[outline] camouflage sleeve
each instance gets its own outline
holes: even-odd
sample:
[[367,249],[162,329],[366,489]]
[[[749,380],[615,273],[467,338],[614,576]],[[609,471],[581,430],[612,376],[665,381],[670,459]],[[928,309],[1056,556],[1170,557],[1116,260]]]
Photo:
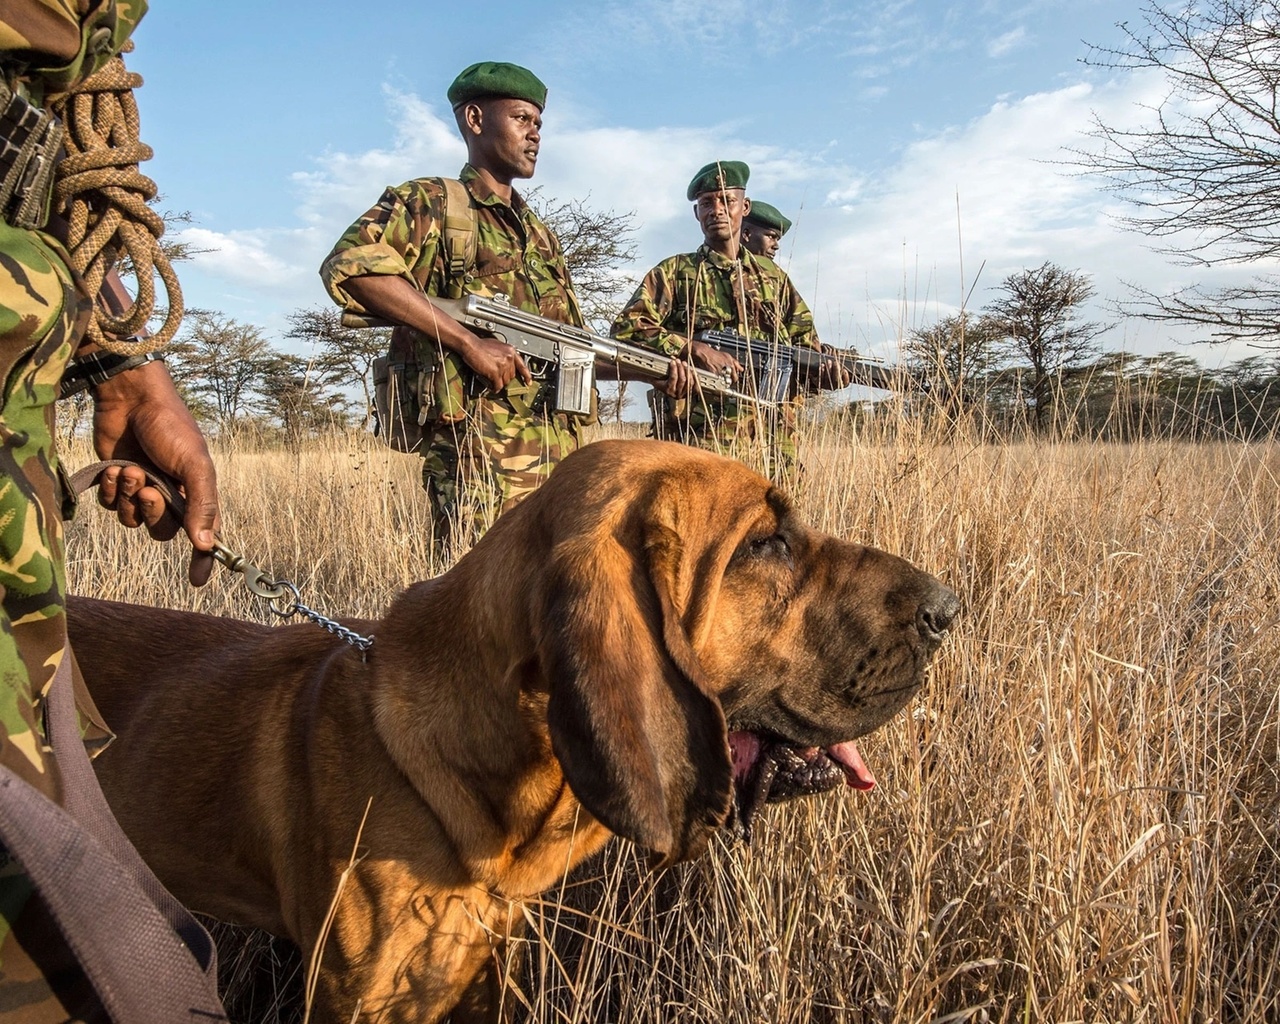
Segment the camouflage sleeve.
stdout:
[[654,267],[644,278],[628,303],[616,318],[610,332],[615,339],[653,349],[671,355],[678,354],[687,343],[683,333],[674,333],[667,328],[673,309],[674,290],[671,272],[673,262],[669,259]]
[[820,343],[811,310],[785,273],[786,285],[782,297],[784,307],[787,311],[788,337],[793,345],[815,348],[820,348]]
[[444,218],[444,192],[424,178],[385,190],[379,202],[346,230],[320,268],[320,275],[327,291],[336,303],[353,312],[368,312],[342,287],[348,279],[367,275],[388,275],[402,277],[419,289],[431,294],[440,293],[442,281],[433,281]]

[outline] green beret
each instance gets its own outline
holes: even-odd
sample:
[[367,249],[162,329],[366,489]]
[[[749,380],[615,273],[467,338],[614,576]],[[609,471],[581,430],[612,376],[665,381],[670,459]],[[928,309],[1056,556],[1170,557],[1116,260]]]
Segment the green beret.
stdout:
[[714,161],[700,169],[689,184],[687,197],[691,202],[700,193],[730,188],[745,188],[750,172],[746,164],[739,161]]
[[785,235],[792,225],[792,221],[787,218],[775,207],[762,201],[752,200],[750,209],[744,219],[762,226],[778,230],[781,235]]
[[533,73],[522,67],[508,63],[486,61],[471,65],[459,74],[447,91],[447,98],[454,109],[463,104],[476,99],[488,97],[521,99],[533,103],[541,109],[545,107],[547,88]]

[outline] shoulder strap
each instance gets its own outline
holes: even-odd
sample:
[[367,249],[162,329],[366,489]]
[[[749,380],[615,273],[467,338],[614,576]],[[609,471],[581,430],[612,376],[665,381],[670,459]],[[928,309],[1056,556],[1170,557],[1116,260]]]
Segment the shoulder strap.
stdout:
[[451,178],[439,178],[445,193],[445,222],[443,236],[450,297],[457,298],[463,293],[463,278],[474,267],[476,259],[478,227],[476,213],[472,206],[470,194],[460,180]]

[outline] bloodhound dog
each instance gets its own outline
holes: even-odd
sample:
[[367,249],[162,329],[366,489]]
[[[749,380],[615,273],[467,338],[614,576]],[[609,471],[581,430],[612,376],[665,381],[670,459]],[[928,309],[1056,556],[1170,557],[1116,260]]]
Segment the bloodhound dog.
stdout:
[[[865,789],[872,781],[853,741],[886,721],[924,685],[927,665],[958,609],[954,593],[901,558],[816,532],[801,522],[782,493],[738,462],[673,443],[605,440],[567,457],[539,491],[506,515],[447,574],[401,592],[382,620],[347,624],[377,638],[367,657],[314,626],[270,627],[196,614],[80,599],[71,602],[71,639],[93,697],[120,737],[96,762],[104,789],[125,830],[162,881],[191,909],[291,938],[308,958],[323,936],[313,1020],[401,1022],[494,1020],[501,992],[494,951],[518,924],[521,901],[544,891],[616,833],[647,849],[657,867],[696,857],[730,815],[735,786],[759,789],[760,764],[779,749]],[[146,649],[150,664],[141,672],[132,652]]]

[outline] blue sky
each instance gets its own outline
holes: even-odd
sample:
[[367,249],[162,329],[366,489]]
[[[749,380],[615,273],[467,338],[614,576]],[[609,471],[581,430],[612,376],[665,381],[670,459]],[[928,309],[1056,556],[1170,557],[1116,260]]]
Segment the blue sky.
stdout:
[[[955,311],[972,288],[971,306],[982,306],[1005,276],[1048,260],[1091,274],[1100,300],[1124,297],[1126,280],[1157,289],[1241,278],[1239,269],[1211,276],[1172,264],[1113,223],[1122,209],[1090,181],[1063,171],[1064,147],[1082,145],[1092,111],[1112,123],[1132,123],[1165,94],[1158,77],[1101,73],[1079,63],[1091,44],[1117,45],[1116,21],[1140,21],[1140,5],[1126,0],[992,0],[984,2],[809,0],[674,0],[461,4],[383,1],[365,4],[248,0],[156,2],[139,30],[129,63],[147,82],[138,94],[145,140],[158,155],[144,168],[162,187],[165,208],[193,213],[187,240],[212,251],[179,268],[189,304],[262,325],[277,342],[288,311],[327,302],[315,271],[340,232],[389,185],[418,175],[455,174],[466,157],[443,94],[457,72],[477,59],[509,60],[532,68],[550,87],[536,184],[548,195],[635,214],[640,255],[628,272],[636,278],[665,255],[694,248],[701,239],[683,191],[692,172],[711,159],[744,159],[753,167],[748,193],[776,205],[796,221],[779,257],[812,307],[824,341],[891,356],[900,333]],[[1195,340],[1194,334],[1126,320],[1104,337],[1106,347],[1152,352]],[[1190,350],[1209,365],[1248,353],[1219,346]],[[1114,319],[1100,301],[1092,317]]]

